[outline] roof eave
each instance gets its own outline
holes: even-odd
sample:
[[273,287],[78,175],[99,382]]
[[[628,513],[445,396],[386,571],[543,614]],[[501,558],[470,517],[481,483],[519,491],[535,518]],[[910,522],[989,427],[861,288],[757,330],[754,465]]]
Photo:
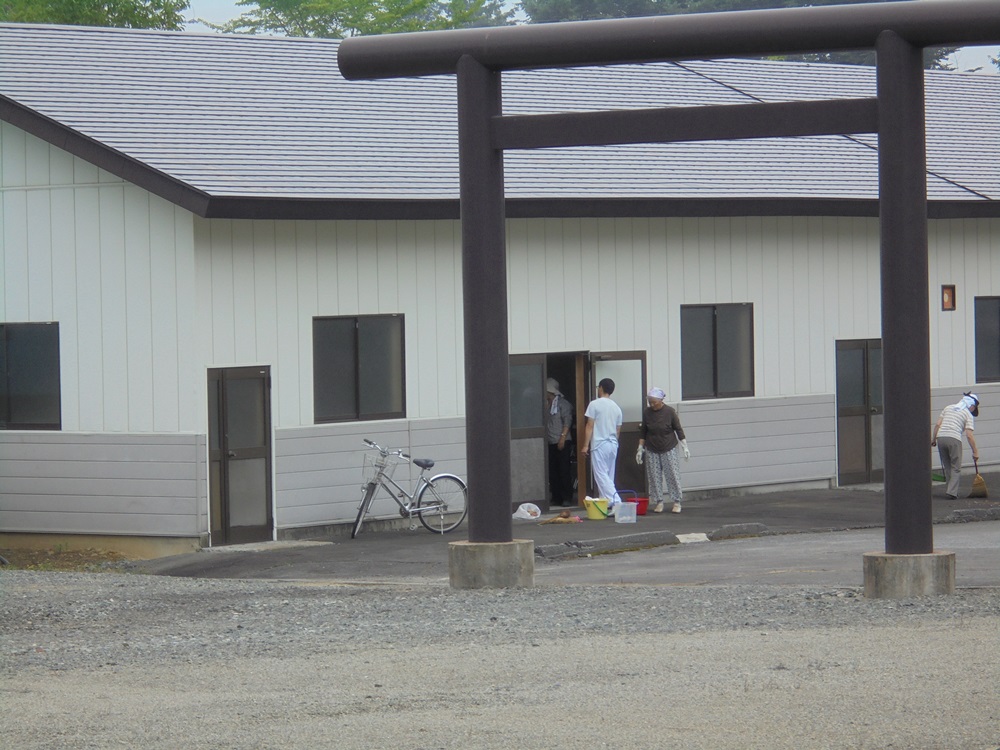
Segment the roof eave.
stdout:
[[[213,196],[187,183],[170,176],[0,94],[0,119],[203,218],[294,220],[414,220],[459,219],[460,213],[458,198],[367,199],[248,196]],[[716,197],[698,198],[643,197],[629,198],[590,197],[549,198],[506,198],[507,218],[575,218],[761,216],[843,216],[878,217],[877,199]],[[972,218],[1000,218],[1000,200],[928,201],[929,219]]]
[[209,196],[205,192],[166,174],[132,157],[126,155],[5,96],[0,95],[0,120],[7,122],[42,140],[169,201],[200,216],[204,216],[208,207]]

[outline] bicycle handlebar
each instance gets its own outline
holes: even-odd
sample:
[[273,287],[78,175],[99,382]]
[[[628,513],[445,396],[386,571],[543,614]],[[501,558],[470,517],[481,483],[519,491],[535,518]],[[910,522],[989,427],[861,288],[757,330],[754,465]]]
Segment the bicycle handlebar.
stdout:
[[381,446],[367,438],[363,438],[363,443],[364,443],[371,448],[377,450],[384,456],[394,455],[407,460],[410,460],[410,456],[402,451],[401,449],[390,449]]

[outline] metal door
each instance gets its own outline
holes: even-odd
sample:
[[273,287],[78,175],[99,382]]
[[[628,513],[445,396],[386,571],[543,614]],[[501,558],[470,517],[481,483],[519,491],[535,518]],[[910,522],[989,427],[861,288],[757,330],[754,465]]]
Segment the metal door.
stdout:
[[245,367],[240,368],[210,369],[208,373],[208,392],[210,471],[210,525],[213,546],[273,539],[273,520],[271,490],[270,376],[268,367]]
[[882,356],[881,339],[836,341],[838,484],[845,485],[883,481],[884,475],[884,450]]
[[546,371],[544,354],[510,355],[510,377],[511,482],[512,502],[514,506],[524,502],[532,502],[543,508],[547,507],[545,420],[545,387]]
[[[611,378],[616,386],[612,398],[623,411],[623,425],[620,433],[618,458],[615,479],[617,488],[635,490],[641,494],[645,493],[645,470],[636,464],[634,459],[638,446],[639,434],[646,391],[646,351],[626,351],[622,352],[596,352],[590,354],[590,377],[588,402],[596,397],[597,385],[602,378]],[[593,481],[591,476],[588,480],[593,491]]]

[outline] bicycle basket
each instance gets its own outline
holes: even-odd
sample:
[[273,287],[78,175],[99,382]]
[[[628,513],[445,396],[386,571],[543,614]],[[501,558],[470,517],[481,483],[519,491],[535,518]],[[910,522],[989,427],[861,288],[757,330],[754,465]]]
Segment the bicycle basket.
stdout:
[[380,471],[387,478],[391,478],[397,465],[403,461],[394,456],[384,456],[379,453],[365,453],[363,463],[363,484],[366,485],[374,480]]

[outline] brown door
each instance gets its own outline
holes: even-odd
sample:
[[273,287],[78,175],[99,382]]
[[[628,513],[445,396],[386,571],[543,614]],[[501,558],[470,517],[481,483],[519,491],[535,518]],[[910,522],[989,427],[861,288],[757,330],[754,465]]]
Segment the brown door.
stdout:
[[[590,379],[587,403],[596,397],[597,385],[602,378],[611,378],[616,386],[612,398],[623,411],[623,425],[620,433],[618,459],[615,479],[617,490],[633,490],[640,494],[645,494],[645,470],[636,464],[634,459],[638,446],[639,434],[646,391],[646,351],[624,351],[620,352],[596,352],[590,354]],[[591,476],[589,482],[593,490],[593,481]]]
[[845,485],[884,481],[884,444],[882,384],[882,353],[880,339],[836,341],[838,484]]
[[213,546],[269,540],[273,539],[273,520],[271,494],[271,465],[270,380],[268,367],[209,369],[208,380],[210,474],[210,527]]

